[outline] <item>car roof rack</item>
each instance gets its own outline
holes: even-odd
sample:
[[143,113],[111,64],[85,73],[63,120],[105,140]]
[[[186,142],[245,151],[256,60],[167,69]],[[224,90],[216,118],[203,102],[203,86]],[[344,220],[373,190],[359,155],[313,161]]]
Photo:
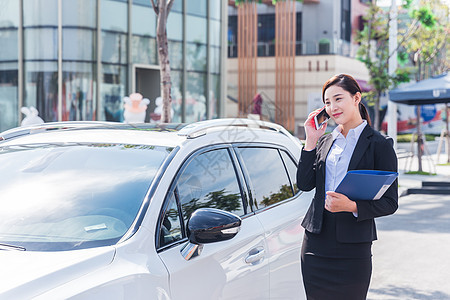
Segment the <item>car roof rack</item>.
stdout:
[[86,129],[128,129],[147,130],[170,131],[176,131],[185,126],[187,124],[179,123],[161,124],[139,123],[134,124],[114,122],[94,121],[65,121],[63,122],[52,122],[14,128],[0,133],[0,142],[23,136],[28,135],[51,131]]
[[290,134],[283,126],[270,122],[259,120],[250,119],[244,118],[225,118],[221,119],[217,119],[202,121],[190,124],[179,130],[178,135],[182,136],[186,136],[189,140],[200,136],[205,135],[207,130],[212,128],[223,127],[244,127],[266,129],[278,132],[286,136],[291,139],[296,143],[301,145],[301,142]]
[[285,128],[280,125],[270,122],[244,118],[224,118],[222,119],[214,119],[188,124],[183,123],[157,124],[143,123],[133,124],[114,122],[92,121],[75,121],[53,122],[46,123],[24,127],[18,127],[0,133],[0,142],[22,136],[51,131],[85,129],[134,129],[151,130],[178,131],[178,135],[191,139],[201,136],[206,134],[208,129],[223,127],[244,127],[265,129],[275,131],[285,135],[296,143],[302,146],[300,140],[291,135]]
[[33,125],[22,127],[18,127],[2,132],[0,137],[0,141],[7,140],[18,137],[28,135],[49,131],[66,130],[82,128],[87,128],[91,127],[93,128],[104,127],[108,127],[113,128],[115,123],[111,122],[84,121],[74,121],[72,122],[52,122]]

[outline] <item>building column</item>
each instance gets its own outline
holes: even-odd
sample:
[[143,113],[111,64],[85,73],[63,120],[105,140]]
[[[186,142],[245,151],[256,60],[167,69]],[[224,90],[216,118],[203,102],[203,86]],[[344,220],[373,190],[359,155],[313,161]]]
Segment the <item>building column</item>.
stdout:
[[207,2],[207,11],[206,15],[207,19],[207,40],[206,67],[206,81],[205,94],[205,98],[206,104],[205,102],[206,112],[206,119],[211,119],[212,117],[210,111],[210,89],[211,83],[210,85],[211,80],[210,61],[211,52],[210,45],[211,47],[210,34],[210,20],[211,16],[210,11],[210,5],[208,0]]
[[58,83],[57,81],[58,89],[58,100],[57,104],[58,108],[57,111],[58,117],[58,121],[61,122],[62,120],[62,87],[63,83],[62,76],[62,25],[62,0],[58,0],[58,28],[57,32],[58,38],[58,55],[57,67],[58,69]]
[[249,111],[252,101],[257,91],[257,26],[257,4],[254,2],[243,2],[238,5],[238,116],[244,117],[252,111]]
[[133,82],[134,76],[133,72],[132,51],[132,6],[133,2],[132,0],[128,0],[128,12],[127,16],[128,20],[127,25],[128,32],[127,37],[128,42],[127,45],[127,71],[128,69],[127,76],[127,82],[128,80],[127,88],[127,92],[124,94],[129,95],[135,92],[136,91],[131,88],[136,84]]
[[276,69],[275,98],[276,109],[275,112],[275,121],[280,124],[290,131],[294,132],[295,126],[295,63],[296,23],[296,16],[295,1],[291,0],[279,1],[276,3],[275,28],[275,55]]
[[96,23],[96,66],[97,64],[96,71],[96,83],[97,81],[96,96],[97,103],[96,112],[96,120],[100,120],[102,116],[103,101],[101,97],[102,77],[102,46],[101,23],[101,19],[100,21],[101,15],[101,0],[97,0]]
[[217,116],[221,118],[225,117],[225,107],[227,99],[227,60],[228,56],[227,52],[228,34],[228,12],[227,14],[228,7],[228,3],[226,0],[222,0],[221,3],[221,52],[220,59],[220,100],[219,102]]
[[18,120],[18,126],[21,124],[22,118],[21,108],[24,104],[24,90],[25,86],[24,81],[24,46],[23,23],[24,20],[23,15],[23,0],[19,0],[19,17],[18,40],[18,88],[18,115],[19,113]]
[[182,90],[181,117],[181,122],[184,123],[186,122],[186,103],[187,81],[187,61],[186,56],[187,58],[186,26],[186,1],[188,0],[181,0],[183,1],[182,6],[182,51],[183,55],[182,62]]

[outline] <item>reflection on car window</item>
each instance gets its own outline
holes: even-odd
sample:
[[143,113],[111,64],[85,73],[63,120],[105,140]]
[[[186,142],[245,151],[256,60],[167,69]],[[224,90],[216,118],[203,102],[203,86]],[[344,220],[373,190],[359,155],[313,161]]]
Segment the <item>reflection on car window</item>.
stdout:
[[243,215],[244,211],[241,194],[233,163],[227,149],[219,149],[200,154],[193,159],[184,170],[178,180],[177,187],[185,223],[196,209],[205,207],[221,209],[239,215]]
[[156,173],[171,150],[165,147],[142,145],[118,144],[72,143],[56,144],[35,144],[0,147],[0,190],[2,191],[0,199],[0,243],[12,244],[22,246],[28,250],[45,251],[67,250],[103,246],[115,244],[127,231],[133,223],[144,200],[149,187]]
[[177,203],[176,201],[174,192],[172,192],[168,204],[161,226],[160,239],[160,246],[164,246],[174,242],[182,239],[181,225],[177,207]]
[[288,170],[289,176],[294,189],[294,194],[298,194],[297,193],[299,190],[296,183],[296,178],[297,166],[296,164],[290,156],[285,151],[281,150],[280,151],[280,152],[287,168]]
[[279,153],[278,150],[270,148],[250,148],[238,148],[238,150],[248,171],[253,188],[252,193],[256,203],[257,209],[263,208],[270,205],[286,199],[292,197],[293,195],[292,189],[284,166]]

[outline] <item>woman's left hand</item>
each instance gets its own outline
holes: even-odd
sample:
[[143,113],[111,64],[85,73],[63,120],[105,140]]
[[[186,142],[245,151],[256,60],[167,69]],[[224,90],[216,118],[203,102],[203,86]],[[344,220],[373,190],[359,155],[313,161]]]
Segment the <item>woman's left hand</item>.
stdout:
[[326,192],[327,195],[325,201],[325,207],[328,211],[333,212],[348,212],[357,213],[357,206],[355,202],[351,200],[346,196],[342,194],[331,191]]

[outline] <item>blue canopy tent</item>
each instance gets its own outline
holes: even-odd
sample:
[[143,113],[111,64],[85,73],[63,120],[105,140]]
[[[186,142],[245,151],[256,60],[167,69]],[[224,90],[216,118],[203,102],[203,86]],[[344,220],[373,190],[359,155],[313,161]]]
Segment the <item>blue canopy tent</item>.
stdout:
[[[417,115],[420,116],[420,105],[433,104],[442,103],[450,103],[450,74],[446,73],[424,80],[405,85],[400,88],[395,89],[389,92],[389,97],[391,101],[402,104],[413,105],[417,105]],[[448,162],[450,162],[450,149],[449,126],[449,108],[447,104],[446,119],[446,131],[448,150]],[[421,142],[423,143],[422,135],[420,131],[420,122],[417,123],[419,166],[419,171],[421,171]]]
[[431,78],[414,83],[408,84],[400,88],[395,89],[389,92],[389,96],[391,101],[398,103],[412,105],[420,105],[442,103],[450,103],[450,74],[442,74]]

